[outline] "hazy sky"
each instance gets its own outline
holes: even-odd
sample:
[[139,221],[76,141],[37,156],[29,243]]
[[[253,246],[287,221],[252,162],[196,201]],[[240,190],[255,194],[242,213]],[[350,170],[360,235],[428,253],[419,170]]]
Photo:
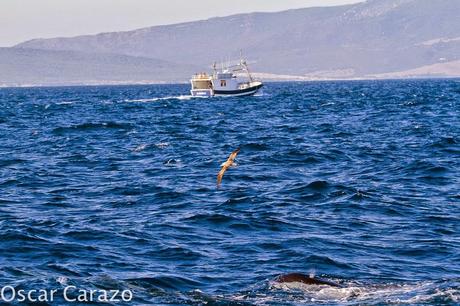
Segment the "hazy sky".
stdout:
[[61,36],[68,36],[134,29],[143,27],[203,19],[216,16],[224,16],[237,13],[259,11],[276,11],[294,8],[317,6],[337,5],[360,2],[364,0],[228,0],[224,1],[212,0],[0,0],[0,46],[10,46],[23,41],[34,38],[45,38]]

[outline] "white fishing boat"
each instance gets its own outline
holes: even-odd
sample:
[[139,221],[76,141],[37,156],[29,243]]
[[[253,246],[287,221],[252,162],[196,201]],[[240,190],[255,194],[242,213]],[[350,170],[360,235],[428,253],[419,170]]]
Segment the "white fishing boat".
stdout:
[[241,60],[238,64],[219,69],[216,68],[216,64],[214,64],[212,76],[206,73],[199,73],[194,75],[191,80],[191,96],[196,97],[232,96],[248,96],[256,94],[263,86],[263,83],[254,79],[249,70],[246,61]]

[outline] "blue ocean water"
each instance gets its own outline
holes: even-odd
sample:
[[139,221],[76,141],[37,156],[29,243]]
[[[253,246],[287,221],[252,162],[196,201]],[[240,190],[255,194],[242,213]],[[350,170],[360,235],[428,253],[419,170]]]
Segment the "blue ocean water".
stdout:
[[[85,289],[131,289],[135,297],[131,305],[460,305],[460,80],[420,80],[416,81],[372,81],[293,83],[268,83],[262,95],[244,98],[190,99],[187,85],[81,87],[0,89],[0,287],[9,285],[19,289],[63,289],[70,285]],[[336,288],[274,283],[277,274],[303,272],[341,283],[344,288]],[[221,188],[216,188],[216,174],[230,153],[238,147],[242,148],[235,167],[226,172]],[[61,297],[55,302],[42,305],[67,305]]]

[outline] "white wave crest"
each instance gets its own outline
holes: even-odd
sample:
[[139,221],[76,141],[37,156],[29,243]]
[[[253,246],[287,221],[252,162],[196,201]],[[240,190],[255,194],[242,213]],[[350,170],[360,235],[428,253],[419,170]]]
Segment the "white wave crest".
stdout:
[[180,95],[178,96],[174,96],[158,97],[142,99],[134,99],[130,100],[128,99],[123,101],[126,102],[143,103],[150,102],[154,102],[168,100],[189,100],[195,97],[191,96],[192,95]]
[[428,304],[436,303],[436,301],[445,301],[449,303],[456,303],[460,302],[460,288],[450,286],[446,287],[434,282],[427,281],[411,284],[392,284],[366,285],[354,282],[342,282],[343,288],[337,288],[324,285],[307,285],[299,282],[285,283],[269,282],[269,293],[263,293],[256,296],[237,296],[232,298],[241,301],[251,301],[258,305],[266,305],[266,301],[291,303],[292,302],[313,305],[328,303],[337,303],[345,305],[355,305],[356,303],[368,305],[394,304],[399,305]]

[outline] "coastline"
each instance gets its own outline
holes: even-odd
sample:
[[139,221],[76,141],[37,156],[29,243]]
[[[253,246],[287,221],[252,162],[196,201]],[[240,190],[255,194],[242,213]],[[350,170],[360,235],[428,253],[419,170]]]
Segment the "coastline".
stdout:
[[[286,83],[331,82],[367,81],[375,81],[404,80],[408,81],[413,80],[437,80],[460,79],[460,75],[454,75],[450,76],[446,75],[427,75],[403,77],[398,77],[390,75],[383,77],[364,77],[342,78],[317,78],[297,76],[283,75],[277,78],[271,77],[263,77],[263,75],[267,75],[269,74],[253,73],[256,77],[264,80],[264,82],[271,83]],[[86,87],[109,86],[135,86],[158,85],[185,85],[190,83],[187,81],[156,81],[158,80],[134,81],[127,80],[125,81],[99,81],[77,82],[49,83],[37,84],[31,83],[33,84],[16,84],[0,83],[0,89],[15,88],[31,88],[76,87]]]

